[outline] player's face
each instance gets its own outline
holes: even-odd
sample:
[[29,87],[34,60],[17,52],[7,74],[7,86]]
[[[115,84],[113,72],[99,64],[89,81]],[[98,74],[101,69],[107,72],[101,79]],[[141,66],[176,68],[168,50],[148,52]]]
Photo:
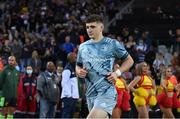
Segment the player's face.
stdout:
[[100,34],[101,36],[103,29],[103,24],[101,23],[94,22],[90,23],[86,23],[86,27],[87,33],[90,38],[95,39],[99,37]]

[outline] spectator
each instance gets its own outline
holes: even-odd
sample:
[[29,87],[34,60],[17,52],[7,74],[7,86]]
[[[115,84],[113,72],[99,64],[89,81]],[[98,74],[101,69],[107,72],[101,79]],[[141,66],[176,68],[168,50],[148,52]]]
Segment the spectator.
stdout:
[[25,43],[22,49],[22,54],[20,60],[20,64],[22,71],[26,71],[25,70],[24,68],[29,65],[30,65],[30,61],[32,52],[32,45],[30,43],[30,39],[26,38],[25,41]]
[[172,53],[171,53],[168,51],[164,53],[164,61],[166,66],[169,66],[173,64],[171,64],[172,58],[173,58]]
[[[154,59],[155,61],[156,53],[156,48],[153,44],[150,48],[149,52],[147,53],[145,57],[145,61],[146,61],[148,65],[149,63],[151,74],[152,74],[152,78],[155,79],[156,82],[158,79],[157,74],[159,72],[155,72],[153,65]],[[157,82],[156,83],[157,86]],[[160,82],[160,79],[159,80]],[[159,84],[159,83],[158,82],[158,84]]]
[[157,83],[155,84],[159,86],[161,82],[162,77],[161,79],[162,75],[163,77],[163,73],[164,71],[166,66],[164,64],[160,64],[159,66],[159,70],[157,72],[156,70],[157,79],[155,79],[156,82]]
[[180,57],[180,53],[179,55],[178,52],[174,52],[173,55],[173,57],[171,61],[172,65],[172,68],[175,69],[180,65],[180,59],[179,61]]
[[10,40],[9,42],[9,40],[5,40],[5,43],[2,47],[2,52],[1,50],[2,55],[6,61],[7,61],[10,55],[11,55],[11,51],[12,51],[9,45]]
[[126,42],[125,46],[128,51],[130,51],[130,49],[132,49],[136,44],[134,40],[133,36],[130,35],[128,38],[127,43]]
[[70,36],[66,36],[65,38],[65,42],[62,46],[66,53],[66,54],[70,54],[69,53],[74,51],[75,47],[73,43],[71,43],[70,38]]
[[[62,78],[63,66],[62,61],[59,61],[57,64],[56,75],[57,73],[58,80],[59,92],[60,92],[59,96],[61,96],[62,88],[61,84],[62,80]],[[57,114],[57,117],[61,117],[62,109],[62,100],[60,99],[57,106],[57,112],[61,112]]]
[[59,85],[60,95],[61,97],[62,85],[61,87],[62,77],[62,73],[64,69],[63,66],[62,62],[61,64],[58,64],[57,67],[56,72],[58,79]]
[[2,95],[5,99],[4,105],[2,109],[3,113],[3,116],[8,118],[13,118],[13,114],[16,108],[17,91],[17,88],[19,80],[19,73],[15,68],[16,58],[13,56],[9,56],[8,60],[8,64],[3,70],[0,75],[0,87],[2,91]]
[[22,48],[20,44],[17,40],[13,40],[13,42],[11,46],[12,52],[16,58],[16,60],[18,63],[21,56],[21,54]]
[[161,64],[165,65],[165,62],[164,57],[162,53],[156,53],[156,57],[153,63],[153,67],[155,71],[155,72],[159,72],[160,67],[160,63]]
[[73,118],[73,114],[74,114],[77,102],[79,98],[78,82],[77,78],[75,74],[75,67],[76,57],[76,53],[69,53],[67,57],[68,61],[67,65],[65,67],[62,73],[62,83],[61,81],[62,88],[62,92],[61,97],[63,105],[62,112],[62,116],[60,117],[65,118]]
[[20,80],[18,87],[18,91],[17,104],[17,110],[21,112],[23,114],[25,114],[21,116],[24,117],[28,117],[30,118],[35,117],[36,110],[37,108],[36,97],[37,93],[36,88],[36,78],[33,74],[33,70],[31,66],[27,66],[26,68],[26,72],[22,77]]
[[41,73],[38,77],[37,82],[37,87],[38,93],[40,100],[40,118],[53,118],[55,117],[56,109],[57,104],[59,99],[59,89],[57,83],[58,85],[58,80],[56,74],[54,73],[55,69],[55,66],[53,62],[49,61],[46,66],[46,71]]
[[146,42],[142,39],[138,40],[140,41],[135,45],[135,48],[137,56],[137,62],[140,63],[138,62],[143,62],[145,60],[145,56],[147,49],[147,44],[144,43]]
[[35,49],[32,53],[32,56],[30,62],[30,66],[32,66],[32,67],[34,71],[34,72],[38,74],[40,72],[41,66],[42,63],[39,55],[37,51]]
[[136,45],[136,41],[135,43],[134,38],[131,34],[130,36],[129,34],[127,42],[125,43],[125,47],[131,56],[134,57],[132,56],[136,54],[133,53],[133,51]]
[[180,28],[178,28],[176,29],[176,33],[175,37],[176,41],[175,48],[177,52],[180,52]]

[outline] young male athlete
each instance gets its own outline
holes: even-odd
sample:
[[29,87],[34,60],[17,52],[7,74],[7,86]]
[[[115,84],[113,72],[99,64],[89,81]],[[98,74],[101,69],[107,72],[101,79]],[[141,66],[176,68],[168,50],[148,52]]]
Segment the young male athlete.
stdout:
[[[114,84],[117,77],[121,75],[121,73],[129,69],[133,64],[133,60],[122,44],[116,40],[106,37],[103,36],[103,28],[104,30],[103,20],[101,16],[93,14],[88,17],[86,21],[86,29],[90,39],[80,45],[77,58],[76,70],[77,76],[81,78],[85,78],[87,88],[86,91],[86,96],[88,105],[89,113],[87,117],[88,118],[105,118],[109,115],[112,115],[112,111],[116,104],[116,90]],[[123,62],[121,66],[115,71],[113,73],[113,67],[114,61],[117,57],[118,58],[122,60]]]

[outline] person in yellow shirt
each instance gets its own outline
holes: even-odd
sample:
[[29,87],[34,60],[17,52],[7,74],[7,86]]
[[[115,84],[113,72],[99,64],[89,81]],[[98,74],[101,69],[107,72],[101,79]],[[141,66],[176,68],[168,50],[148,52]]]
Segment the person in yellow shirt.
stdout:
[[138,112],[138,117],[141,118],[149,118],[149,113],[148,115],[149,107],[150,106],[155,106],[157,102],[155,95],[155,91],[156,89],[154,81],[151,77],[150,75],[148,66],[146,62],[142,62],[138,64],[137,64],[135,68],[135,71],[136,75],[133,81],[129,84],[129,88],[133,93],[134,96],[133,101],[135,105]]

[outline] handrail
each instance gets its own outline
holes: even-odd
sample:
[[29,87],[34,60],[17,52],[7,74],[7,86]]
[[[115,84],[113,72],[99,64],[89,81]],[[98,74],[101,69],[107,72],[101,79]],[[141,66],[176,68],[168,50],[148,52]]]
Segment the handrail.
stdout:
[[118,12],[112,20],[107,23],[106,27],[106,31],[108,31],[108,27],[113,23],[115,23],[117,19],[122,19],[122,14],[128,11],[128,10],[131,6],[135,0],[132,0]]

